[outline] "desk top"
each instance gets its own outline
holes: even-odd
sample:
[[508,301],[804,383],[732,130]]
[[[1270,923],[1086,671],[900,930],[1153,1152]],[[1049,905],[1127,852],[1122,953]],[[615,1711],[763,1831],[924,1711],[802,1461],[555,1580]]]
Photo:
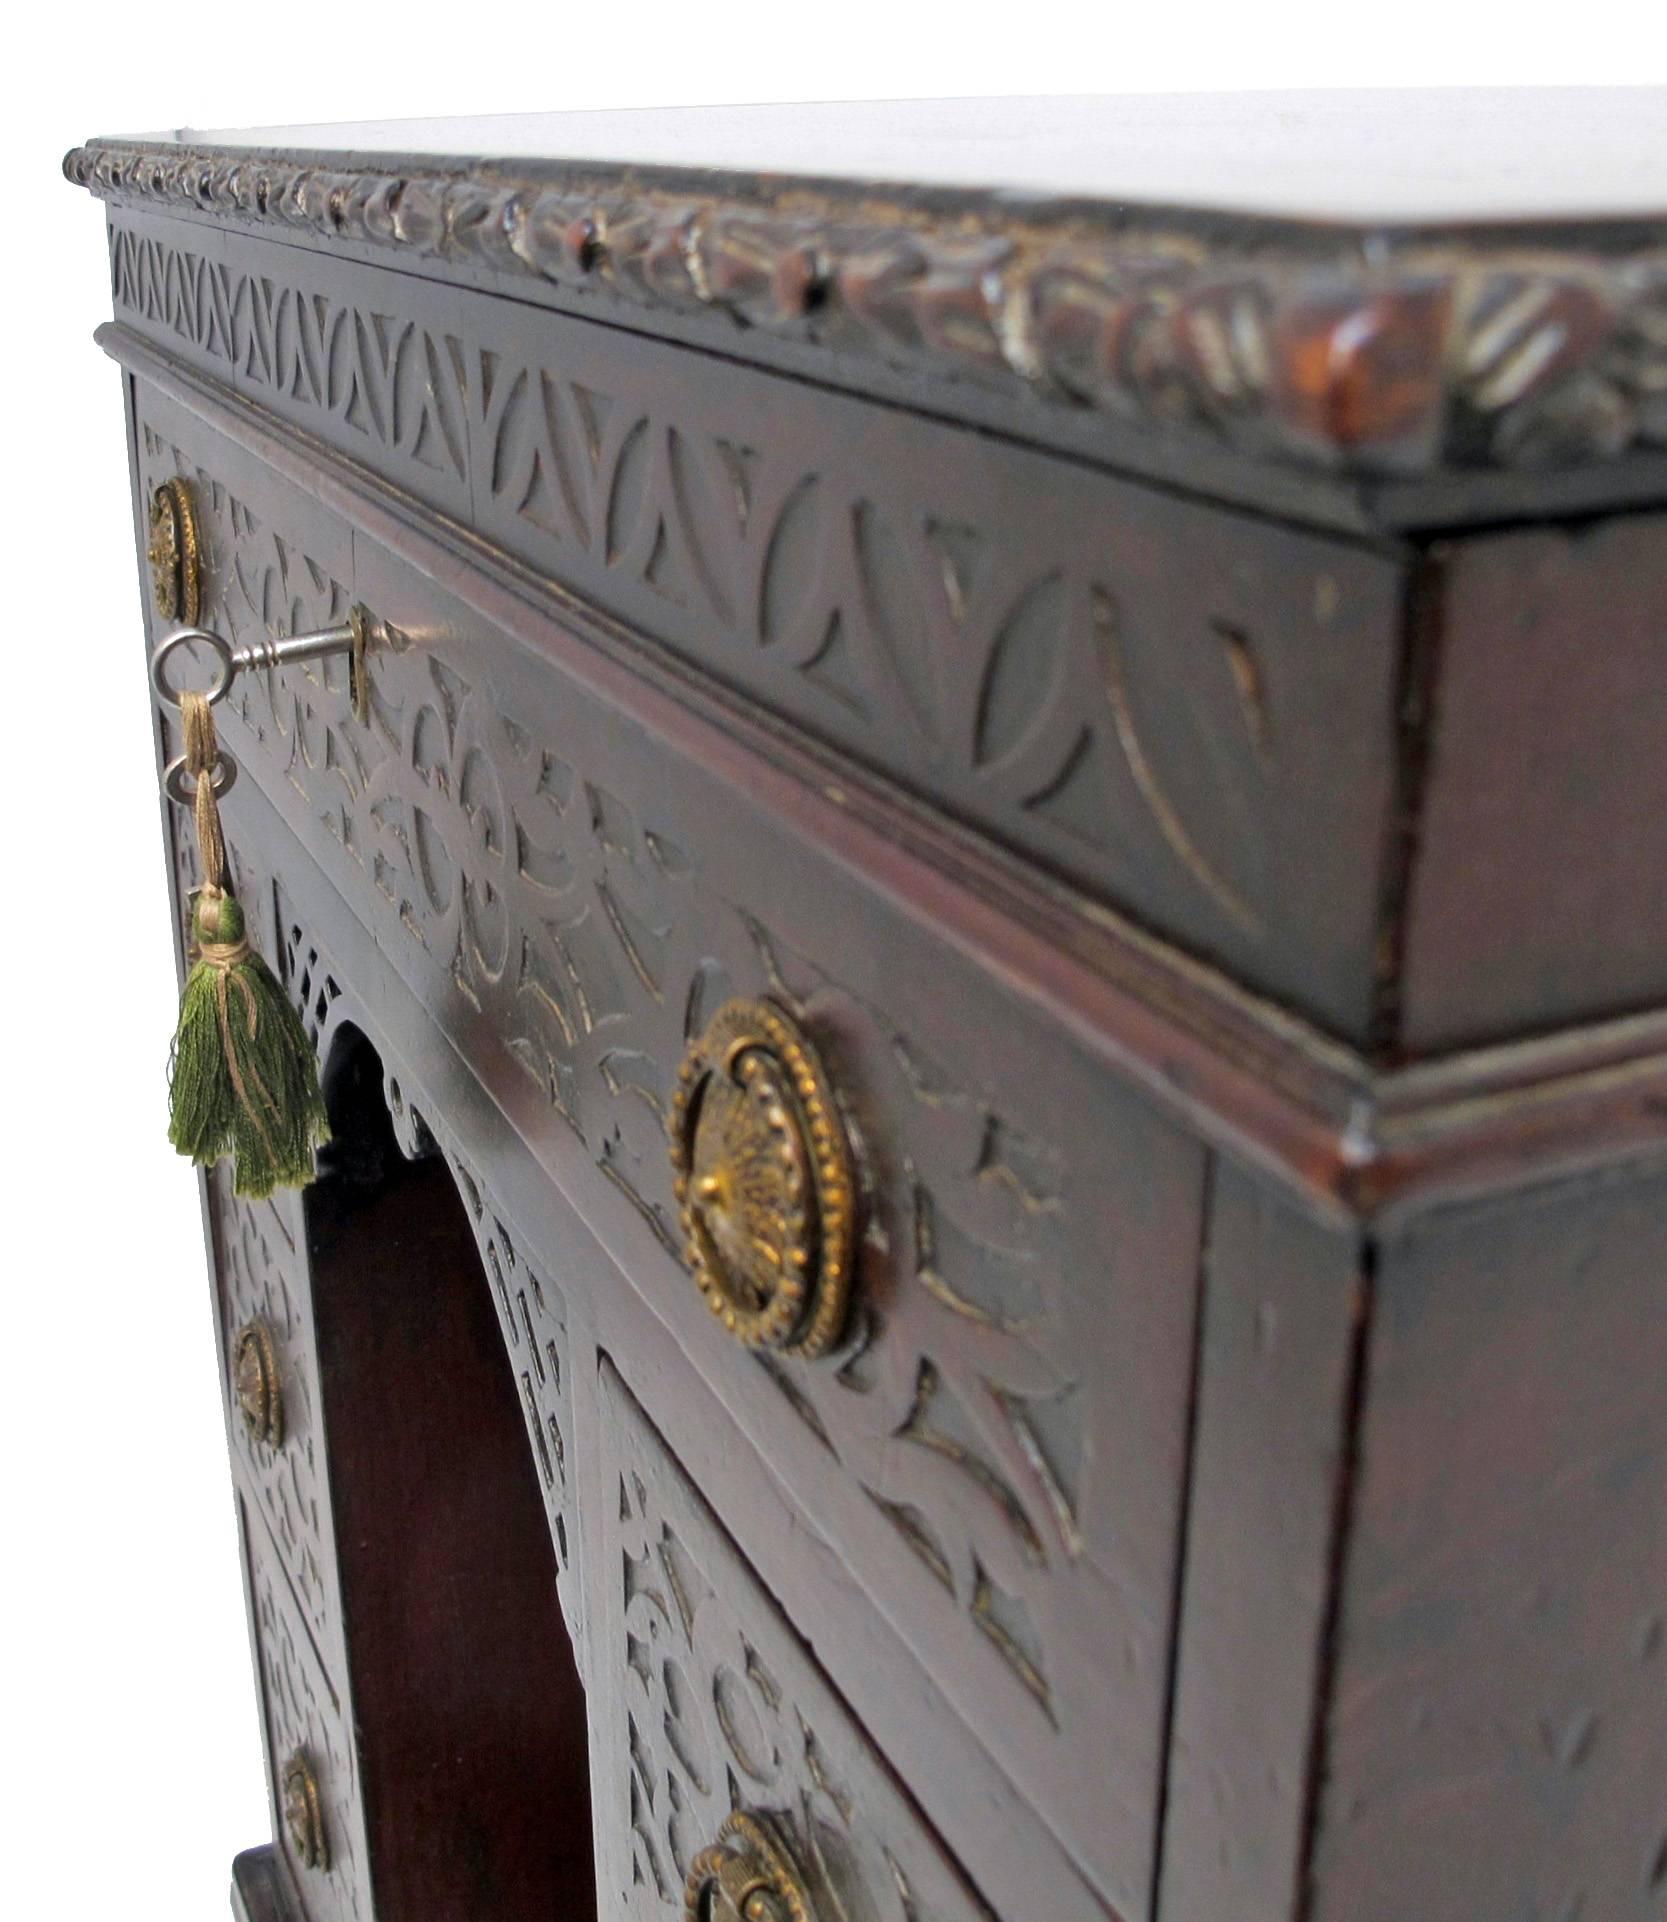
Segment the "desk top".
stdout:
[[963,100],[586,113],[170,133],[90,142],[66,157],[68,177],[114,204],[117,248],[154,250],[134,267],[165,330],[249,326],[250,237],[328,257],[305,272],[341,299],[346,263],[374,264],[662,336],[1271,511],[1371,531],[1588,512],[1667,496],[1667,89],[1614,88]]
[[565,170],[622,167],[924,187],[1333,221],[1411,223],[1667,213],[1667,88],[1357,90],[876,101],[524,114],[177,132],[154,141],[301,154],[530,162]]

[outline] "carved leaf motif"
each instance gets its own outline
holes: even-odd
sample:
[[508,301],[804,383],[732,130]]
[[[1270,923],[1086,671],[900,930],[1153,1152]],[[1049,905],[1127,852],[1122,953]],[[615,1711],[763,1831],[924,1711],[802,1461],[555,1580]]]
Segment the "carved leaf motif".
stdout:
[[605,558],[610,566],[619,567],[636,550],[639,566],[645,567],[661,541],[663,530],[657,517],[644,529],[650,513],[650,473],[653,457],[653,440],[649,421],[642,416],[632,423],[619,445],[614,458],[607,496]]
[[479,357],[482,395],[485,402],[483,437],[488,448],[487,481],[493,493],[508,500],[516,513],[533,522],[554,539],[589,546],[595,482],[594,453],[585,440],[578,408],[569,388],[545,372],[515,367],[496,380],[496,357],[483,349]]
[[858,500],[851,509],[851,530],[867,628],[873,636],[875,663],[902,699],[903,709],[917,734],[934,745],[939,737],[942,668],[934,648],[919,645],[915,637],[927,629],[934,612],[926,599],[932,570],[927,566],[923,540],[907,538],[869,502]]
[[747,529],[746,473],[734,449],[674,426],[666,432],[670,489],[681,553],[713,617],[728,629],[735,626],[739,601],[736,576],[744,554]]
[[[1200,639],[1213,657],[1214,674],[1201,678],[1193,700],[1183,705],[1161,699],[1170,636],[1136,630],[1125,622],[1111,594],[1102,588],[1093,593],[1093,618],[1107,700],[1124,762],[1169,850],[1234,923],[1254,932],[1260,924],[1254,902],[1265,897],[1270,850],[1265,831],[1269,727],[1253,645],[1240,631],[1222,623]],[[1153,713],[1164,715],[1162,731],[1149,723]]]
[[998,626],[989,652],[978,697],[972,759],[979,768],[1000,767],[1022,758],[1048,722],[1060,693],[1068,655],[1068,603],[1063,580],[1056,574],[1028,584]]
[[448,469],[461,478],[467,475],[466,443],[458,406],[459,385],[455,362],[444,345],[426,330],[410,327],[402,337],[395,370],[394,403],[398,443],[409,450],[412,459],[425,466]]
[[826,529],[823,486],[816,475],[806,475],[792,488],[779,508],[766,545],[759,600],[759,637],[764,645],[782,647],[797,661],[820,648],[831,621],[838,617],[827,583]]

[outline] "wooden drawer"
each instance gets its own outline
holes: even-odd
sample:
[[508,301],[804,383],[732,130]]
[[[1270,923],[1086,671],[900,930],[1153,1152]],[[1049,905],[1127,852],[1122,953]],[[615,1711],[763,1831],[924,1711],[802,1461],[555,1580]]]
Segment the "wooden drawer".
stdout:
[[[243,678],[223,711],[222,736],[600,1242],[667,1324],[738,1423],[1024,1797],[1038,1802],[1089,1878],[1126,1914],[1148,1899],[1159,1794],[1205,1153],[1041,1009],[934,926],[932,914],[836,844],[846,798],[832,778],[806,819],[786,817],[751,791],[751,766],[712,767],[660,737],[648,693],[551,620],[512,636],[420,572],[169,398],[140,389],[138,440],[141,485],[184,473],[197,491],[206,534],[206,619],[239,639],[325,621],[360,600],[411,642],[374,663],[370,725],[355,721],[340,664]],[[742,1348],[707,1312],[684,1269],[666,1131],[679,1063],[691,1038],[729,996],[767,997],[797,1020],[822,1055],[854,1139],[867,1199],[855,1306],[843,1345],[817,1361]],[[746,1516],[723,1517],[768,1582],[792,1545],[751,1537]]]
[[[608,1495],[603,1543],[613,1601],[598,1644],[594,1712],[601,1722],[595,1747],[603,1773],[595,1791],[604,1843],[599,1913],[638,1922],[680,1912],[686,1890],[737,1811],[761,1825],[800,1876],[810,1918],[861,1916],[877,1922],[969,1922],[990,1916],[845,1711],[824,1677],[676,1464],[607,1359],[601,1361],[601,1473]],[[744,1830],[728,1839],[729,1854],[752,1854],[757,1836]]]
[[336,1586],[328,1484],[306,1259],[303,1199],[291,1190],[257,1202],[233,1196],[229,1168],[222,1166],[209,1175],[216,1284],[220,1294],[229,1435],[247,1498],[263,1520],[290,1580],[310,1635],[338,1673],[346,1666]]
[[351,1711],[324,1668],[261,1519],[244,1500],[239,1503],[247,1565],[248,1591],[256,1645],[276,1837],[308,1922],[374,1922]]

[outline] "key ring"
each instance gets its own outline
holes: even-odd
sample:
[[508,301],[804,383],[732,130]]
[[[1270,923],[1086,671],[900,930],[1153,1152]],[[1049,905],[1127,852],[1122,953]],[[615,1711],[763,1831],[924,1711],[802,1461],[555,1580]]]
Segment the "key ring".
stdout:
[[[164,793],[180,807],[191,808],[195,802],[196,784],[188,775],[186,757],[182,754],[166,765],[162,782]],[[238,763],[223,749],[219,749],[211,777],[211,787],[216,798],[223,798],[235,784],[238,773]]]

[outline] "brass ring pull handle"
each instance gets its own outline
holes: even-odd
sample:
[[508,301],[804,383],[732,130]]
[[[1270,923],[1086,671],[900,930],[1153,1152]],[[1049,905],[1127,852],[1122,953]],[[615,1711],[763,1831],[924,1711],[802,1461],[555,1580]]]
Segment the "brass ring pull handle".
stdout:
[[286,1762],[281,1776],[281,1803],[285,1823],[296,1858],[302,1867],[328,1872],[331,1865],[330,1847],[317,1777],[305,1752],[297,1750]]
[[247,1434],[255,1441],[276,1449],[282,1446],[284,1438],[284,1417],[281,1376],[273,1337],[267,1324],[258,1318],[242,1326],[234,1340],[232,1358],[232,1375],[234,1396]]
[[767,1000],[734,1000],[723,1006],[685,1054],[672,1104],[671,1143],[674,1183],[691,1271],[711,1309],[742,1342],[813,1358],[839,1341],[847,1317],[856,1247],[857,1189],[851,1149],[830,1082],[810,1042],[786,1013]]
[[160,484],[152,494],[147,552],[157,613],[162,621],[194,626],[201,616],[201,540],[197,516],[189,485],[182,479],[174,478]]
[[805,1883],[781,1835],[764,1817],[737,1810],[723,1822],[717,1843],[699,1852],[691,1864],[684,1890],[684,1922],[816,1922]]

